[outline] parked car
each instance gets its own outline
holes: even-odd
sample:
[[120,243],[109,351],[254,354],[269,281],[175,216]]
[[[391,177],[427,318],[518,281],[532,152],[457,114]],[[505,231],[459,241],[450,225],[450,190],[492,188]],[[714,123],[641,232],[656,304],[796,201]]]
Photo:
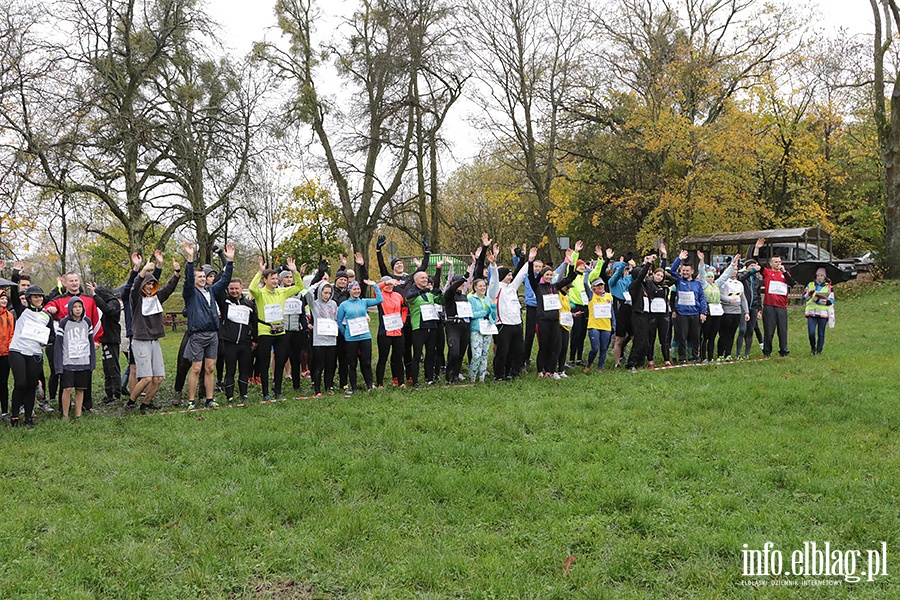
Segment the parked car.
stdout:
[[[800,262],[811,261],[829,262],[835,264],[854,278],[857,276],[857,268],[854,259],[837,259],[826,250],[814,244],[808,243],[778,242],[774,243],[767,243],[760,249],[758,257],[761,261],[766,261],[774,255],[781,256],[783,263],[787,269]],[[748,245],[746,257],[753,257],[754,245]]]

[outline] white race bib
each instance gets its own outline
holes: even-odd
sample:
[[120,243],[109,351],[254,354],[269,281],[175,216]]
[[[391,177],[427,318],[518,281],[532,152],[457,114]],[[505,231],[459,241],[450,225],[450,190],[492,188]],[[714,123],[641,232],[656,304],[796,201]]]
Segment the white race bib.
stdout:
[[364,316],[351,319],[347,321],[349,333],[351,337],[357,337],[363,335],[369,331],[368,318]]
[[438,314],[437,307],[433,304],[422,304],[421,307],[421,319],[424,321],[434,321],[438,320]]
[[650,313],[667,313],[667,301],[663,298],[652,298],[650,305]]
[[602,302],[600,303],[595,303],[593,306],[593,315],[595,319],[610,319],[612,316],[612,304],[607,302]]
[[462,302],[456,302],[457,313],[457,317],[462,318],[473,318],[473,312],[471,304],[467,301]]
[[696,300],[695,295],[693,291],[678,291],[678,305],[683,306],[696,306]]
[[554,310],[558,310],[561,308],[561,304],[560,299],[558,294],[547,294],[542,296],[544,308],[545,311]]
[[629,291],[625,291],[624,293],[623,291],[623,297],[627,305],[628,304],[632,304],[632,299],[631,295]]
[[650,311],[650,301],[648,297],[644,296],[643,297],[643,310],[645,313]]
[[22,337],[25,339],[37,342],[43,345],[46,345],[48,341],[51,329],[46,326],[33,323],[24,323],[21,332]]
[[241,325],[248,325],[251,312],[250,307],[239,305],[228,305],[227,320],[228,320]]
[[559,321],[562,326],[572,327],[574,324],[574,319],[571,311],[559,311]]
[[580,294],[581,301],[583,305],[587,305],[589,301],[588,295],[586,292],[582,291]]
[[770,281],[768,293],[773,295],[786,296],[788,295],[789,288],[785,282],[775,281]]
[[298,315],[302,314],[302,299],[294,297],[290,297],[285,299],[283,313],[285,315]]
[[90,343],[86,340],[71,340],[69,343],[68,350],[69,358],[74,359],[84,359],[89,357],[89,351]]
[[487,319],[479,319],[479,330],[482,335],[496,335],[498,332],[496,325],[492,323]]
[[155,295],[148,297],[142,297],[142,316],[149,316],[161,313],[163,310],[159,300]]
[[724,311],[721,303],[711,303],[707,306],[709,307],[709,312],[710,316],[720,316],[724,314]]
[[399,330],[403,328],[403,324],[402,317],[400,313],[396,313],[392,314],[387,314],[383,315],[383,320],[384,326],[386,331],[395,331]]
[[314,321],[314,330],[317,335],[325,337],[336,337],[339,332],[338,326],[335,320],[322,317],[319,318]]
[[275,322],[282,321],[284,312],[282,304],[270,304],[264,305],[264,320],[270,324]]

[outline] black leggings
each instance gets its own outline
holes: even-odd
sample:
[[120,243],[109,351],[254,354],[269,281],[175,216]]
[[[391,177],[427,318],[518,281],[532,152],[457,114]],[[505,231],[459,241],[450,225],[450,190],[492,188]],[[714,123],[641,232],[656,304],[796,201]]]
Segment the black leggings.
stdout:
[[742,318],[742,314],[733,314],[725,313],[721,318],[720,335],[717,350],[717,355],[721,357],[732,355],[732,351],[734,342],[735,335],[740,325]]
[[713,316],[707,315],[706,319],[701,328],[702,335],[700,356],[701,360],[715,360],[715,341],[720,329],[722,316]]
[[[537,329],[537,306],[526,306],[525,325],[525,330],[523,358],[523,365],[531,360],[534,339]],[[522,268],[528,268],[528,264],[526,266]]]
[[435,376],[434,370],[437,341],[437,330],[433,328],[414,330],[412,334],[413,346],[413,356],[411,374],[413,385],[417,385],[418,383],[420,365],[424,353],[425,373],[425,380],[433,383]]
[[470,332],[470,325],[466,323],[447,322],[445,326],[447,349],[446,378],[448,383],[456,381],[458,376],[461,372],[463,357],[469,344]]
[[18,419],[20,408],[25,407],[25,421],[31,421],[34,410],[35,396],[37,385],[43,372],[43,355],[27,356],[15,351],[9,351],[9,366],[14,378],[14,388],[12,396],[12,411],[10,415],[12,419]]
[[[569,352],[570,362],[581,361],[583,357],[584,346],[587,333],[587,306],[579,305],[573,305],[572,308],[574,321],[571,332],[571,346]],[[573,314],[578,311],[580,314]]]
[[395,336],[379,335],[377,344],[379,357],[376,369],[376,383],[379,387],[383,385],[386,365],[390,354],[391,374],[392,378],[397,379],[399,384],[405,384],[404,373],[404,357],[405,347],[403,335]]
[[372,356],[372,339],[366,339],[357,341],[345,341],[346,362],[347,364],[350,390],[357,390],[357,362],[359,362],[359,366],[363,376],[366,388],[371,388],[373,382],[371,362]]
[[9,392],[8,383],[10,371],[9,360],[9,356],[0,356],[0,412],[6,415],[9,411]]
[[641,312],[632,312],[631,321],[633,336],[633,340],[632,347],[627,359],[626,366],[630,368],[635,368],[643,366],[645,358],[648,356],[650,347],[650,320],[649,313]]
[[274,393],[276,396],[282,394],[282,385],[284,370],[288,355],[287,337],[284,335],[262,335],[258,337],[258,346],[260,353],[261,376],[262,392],[264,397],[269,396],[269,369],[271,361],[272,350],[274,350]]
[[539,372],[554,372],[556,366],[559,347],[559,340],[561,327],[557,321],[553,320],[540,320],[537,322],[538,334],[538,346],[537,367]]
[[322,380],[324,374],[325,386],[326,391],[333,391],[337,357],[337,345],[333,346],[319,346],[313,348],[311,365],[314,390],[316,394],[322,393]]
[[251,370],[253,351],[250,342],[236,343],[221,339],[221,355],[224,361],[224,381],[226,397],[230,399],[234,397],[235,373],[237,369],[239,392],[242,397],[248,394],[248,382]]
[[652,362],[654,359],[656,340],[659,339],[660,347],[664,361],[670,362],[670,342],[669,338],[670,322],[670,318],[668,313],[651,313],[650,319],[649,330],[650,336],[648,354],[648,360]]
[[503,379],[517,375],[523,362],[522,357],[524,353],[523,347],[522,324],[515,325],[498,325],[498,333],[495,337],[494,372],[495,379]]
[[311,344],[311,332],[307,330],[287,332],[288,340],[288,351],[291,368],[292,385],[294,390],[299,390],[304,370],[304,366],[308,367]]

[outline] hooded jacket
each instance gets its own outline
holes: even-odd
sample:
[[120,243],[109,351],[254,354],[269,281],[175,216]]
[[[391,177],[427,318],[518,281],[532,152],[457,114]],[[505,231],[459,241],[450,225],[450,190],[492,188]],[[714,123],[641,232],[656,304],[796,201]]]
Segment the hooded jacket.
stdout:
[[[241,295],[236,299],[228,295],[219,301],[219,309],[222,321],[219,331],[219,339],[237,344],[250,344],[256,341],[257,335],[258,317],[255,303]],[[247,324],[240,323],[236,314],[239,309],[232,314],[232,307],[244,307],[250,310]]]
[[185,266],[186,275],[182,293],[185,303],[185,311],[188,323],[187,330],[188,335],[200,332],[217,332],[219,328],[219,323],[217,299],[224,297],[226,293],[227,287],[231,280],[234,266],[234,262],[227,262],[221,276],[210,286],[204,287],[209,296],[208,301],[206,294],[197,288],[194,281],[194,262],[188,262]]
[[101,314],[100,322],[104,331],[103,344],[119,344],[122,330],[120,319],[122,312],[122,307],[114,292],[106,288],[98,287],[94,292],[94,300]]
[[[134,282],[131,292],[132,332],[134,340],[148,341],[157,340],[165,337],[164,314],[162,310],[162,305],[176,290],[180,274],[173,274],[166,286],[160,289],[159,283],[154,275],[150,273],[145,277],[138,275]],[[154,284],[151,294],[146,294],[143,289],[144,285],[150,283]]]
[[60,321],[68,315],[68,306],[71,298],[76,297],[81,298],[85,309],[85,315],[91,322],[93,327],[94,339],[97,343],[102,341],[103,331],[100,321],[100,316],[95,302],[92,297],[84,295],[74,295],[70,294],[64,290],[62,295],[58,296],[52,300],[45,302],[44,308],[45,312],[50,305],[56,307],[57,311],[53,318]]
[[0,296],[6,296],[8,301],[6,308],[0,308],[0,356],[7,356],[9,353],[9,349],[15,329],[15,319],[12,310],[11,300],[8,293],[5,289],[0,289]]
[[[93,325],[90,319],[86,314],[86,308],[83,297],[77,296],[71,296],[67,304],[67,315],[60,322],[56,332],[56,342],[54,346],[54,365],[56,374],[60,374],[66,371],[79,371],[94,370],[96,362],[96,354],[94,346]],[[79,302],[85,309],[85,313],[79,321],[71,317],[72,307]]]

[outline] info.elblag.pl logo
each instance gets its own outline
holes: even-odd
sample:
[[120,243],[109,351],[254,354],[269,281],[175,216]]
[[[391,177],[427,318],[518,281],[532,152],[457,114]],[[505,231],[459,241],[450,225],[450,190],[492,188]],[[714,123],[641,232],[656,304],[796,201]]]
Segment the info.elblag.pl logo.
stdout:
[[[888,575],[887,562],[887,542],[880,542],[880,548],[863,550],[833,548],[829,541],[821,545],[807,540],[802,547],[789,552],[783,552],[775,547],[774,542],[766,542],[761,549],[750,549],[748,544],[743,544],[742,556],[743,566],[742,576],[752,578],[787,578],[792,577],[797,579],[764,580],[755,579],[748,583],[741,582],[746,585],[839,585],[841,581],[849,583],[856,583],[864,579],[869,582]],[[816,578],[815,583],[807,578]]]

